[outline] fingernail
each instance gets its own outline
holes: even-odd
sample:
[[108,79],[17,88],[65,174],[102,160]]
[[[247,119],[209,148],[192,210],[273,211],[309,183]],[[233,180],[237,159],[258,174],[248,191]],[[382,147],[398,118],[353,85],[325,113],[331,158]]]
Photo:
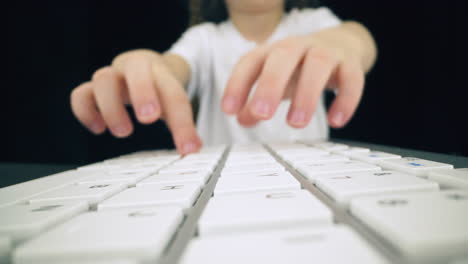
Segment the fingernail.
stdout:
[[119,137],[123,137],[127,135],[128,134],[128,130],[129,130],[127,126],[123,125],[119,125],[119,126],[114,127],[113,126],[112,131],[114,134],[115,135]]
[[290,121],[291,123],[301,125],[299,124],[303,124],[305,121],[305,115],[306,115],[304,111],[301,111],[295,110],[291,116]]
[[225,98],[223,102],[224,111],[228,113],[231,113],[235,111],[238,103],[236,98],[232,96],[229,96]]
[[154,104],[150,103],[149,103],[140,107],[139,111],[139,115],[142,116],[149,116],[153,115],[156,109]]
[[271,108],[269,104],[263,100],[259,100],[255,103],[254,110],[255,112],[258,116],[263,117],[269,117],[271,110]]
[[332,120],[334,124],[334,125],[338,126],[342,126],[344,121],[344,116],[342,112],[338,112],[333,115]]
[[90,130],[95,134],[99,134],[102,130],[102,126],[100,122],[93,122],[89,127]]
[[185,143],[182,148],[183,155],[184,154],[186,154],[195,152],[196,149],[196,145],[193,143]]

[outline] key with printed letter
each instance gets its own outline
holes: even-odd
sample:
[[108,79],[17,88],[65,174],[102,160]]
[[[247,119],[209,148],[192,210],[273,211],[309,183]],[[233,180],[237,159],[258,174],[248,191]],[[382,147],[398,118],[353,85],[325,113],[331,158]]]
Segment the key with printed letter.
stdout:
[[92,206],[96,205],[99,202],[127,188],[127,184],[124,182],[114,182],[116,183],[88,184],[71,184],[58,189],[53,190],[30,198],[29,201],[31,203],[46,202],[57,202],[77,200],[81,200],[86,201]]
[[378,163],[381,166],[388,169],[393,170],[401,171],[401,172],[413,174],[418,176],[427,177],[427,173],[433,170],[438,169],[453,169],[453,165],[427,160],[411,157],[407,157],[399,159],[383,160]]
[[329,176],[316,179],[315,183],[317,187],[327,194],[341,206],[346,206],[352,198],[361,196],[376,195],[391,193],[416,192],[419,191],[436,191],[440,189],[437,183],[416,177],[416,176],[394,171],[382,171],[380,172],[366,172],[344,175]]
[[14,243],[18,243],[35,235],[58,223],[59,223],[80,213],[88,210],[88,204],[83,201],[79,202],[64,202],[35,204],[18,204],[2,207],[0,209],[0,236],[8,236]]
[[214,234],[226,234],[235,233],[241,231],[260,231],[280,229],[293,229],[303,227],[320,227],[327,226],[332,224],[332,213],[327,207],[309,193],[303,190],[296,191],[270,192],[255,193],[231,196],[215,197],[209,201],[199,221],[199,234],[202,236]]
[[327,175],[340,174],[345,174],[361,172],[376,172],[381,170],[381,168],[374,165],[356,161],[347,161],[349,162],[333,163],[314,163],[303,165],[298,167],[297,170],[303,175],[310,181],[314,183],[317,178],[323,177]]
[[106,200],[98,205],[98,210],[118,208],[154,206],[166,206],[170,205],[174,206],[178,206],[185,210],[191,207],[200,193],[200,185],[196,183],[191,182],[189,183],[161,184],[144,185],[134,188],[130,188]]
[[221,176],[217,183],[216,187],[214,191],[214,196],[233,194],[245,193],[249,192],[268,191],[291,190],[300,189],[300,184],[293,176],[286,172],[280,171],[274,172],[247,173],[244,175],[225,175]]
[[110,262],[122,260],[147,261],[157,261],[166,246],[172,237],[177,227],[182,220],[183,214],[179,208],[145,208],[143,209],[132,209],[97,212],[90,212],[80,215],[65,223],[22,245],[14,251],[13,257],[14,263],[23,264],[48,263],[67,263],[71,260],[77,263],[83,262],[88,263],[102,262],[106,261]]
[[465,254],[468,247],[468,191],[441,191],[439,192],[424,192],[405,194],[398,194],[352,199],[350,206],[350,210],[353,215],[384,238],[390,242],[407,258],[411,261],[418,261],[425,264],[429,259],[433,262],[441,258]]
[[349,263],[370,264],[390,264],[382,256],[363,239],[349,228],[341,226],[318,229],[312,229],[306,228],[293,231],[249,233],[238,234],[227,236],[202,237],[194,240],[190,243],[182,258],[181,264],[220,264],[258,263],[281,264],[287,263],[302,264],[318,263],[337,264]]

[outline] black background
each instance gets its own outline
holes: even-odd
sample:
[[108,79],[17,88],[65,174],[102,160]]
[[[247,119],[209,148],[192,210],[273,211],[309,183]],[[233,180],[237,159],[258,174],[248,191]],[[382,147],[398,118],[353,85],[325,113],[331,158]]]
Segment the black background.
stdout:
[[[109,134],[94,136],[89,133],[74,119],[69,106],[69,94],[74,87],[87,80],[96,69],[110,63],[113,57],[126,50],[138,48],[150,48],[161,52],[167,49],[187,27],[189,22],[189,12],[187,4],[182,1],[141,0],[127,1],[69,1],[46,0],[38,1],[10,2],[7,6],[7,29],[2,38],[8,45],[3,54],[7,57],[1,91],[1,114],[0,161],[19,162],[86,163],[128,152],[144,149],[172,147],[170,133],[162,122],[147,126],[138,125],[134,134],[128,139],[114,139]],[[372,32],[379,46],[379,61],[368,77],[365,95],[355,118],[345,129],[332,131],[333,137],[460,155],[468,155],[467,100],[466,70],[464,55],[465,15],[467,10],[465,1],[421,1],[325,0],[321,3],[328,6],[344,19],[352,19],[364,23]]]

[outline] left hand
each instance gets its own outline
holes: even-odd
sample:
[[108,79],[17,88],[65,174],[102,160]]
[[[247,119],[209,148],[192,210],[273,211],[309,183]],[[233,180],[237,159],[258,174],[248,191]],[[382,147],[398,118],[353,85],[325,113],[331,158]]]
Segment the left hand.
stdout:
[[[226,114],[236,114],[240,124],[247,127],[253,126],[260,121],[271,119],[282,99],[291,98],[291,104],[286,120],[291,127],[302,128],[308,125],[314,113],[323,91],[327,88],[336,90],[337,95],[329,110],[328,121],[331,126],[336,128],[344,126],[352,117],[360,101],[363,92],[366,69],[362,62],[362,54],[358,53],[363,48],[357,46],[359,42],[349,36],[338,26],[309,35],[292,37],[267,45],[261,45],[242,57],[234,69],[226,89],[222,102],[222,109]],[[247,100],[253,86],[258,80],[258,86],[250,100]]]

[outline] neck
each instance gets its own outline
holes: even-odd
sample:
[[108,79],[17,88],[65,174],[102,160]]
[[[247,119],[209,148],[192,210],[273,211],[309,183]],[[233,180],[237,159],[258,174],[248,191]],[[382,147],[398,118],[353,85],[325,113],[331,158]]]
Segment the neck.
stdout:
[[280,22],[283,15],[283,9],[278,8],[267,12],[242,12],[234,10],[229,10],[229,15],[232,22],[242,36],[247,40],[256,42],[258,44],[265,42],[273,33]]

